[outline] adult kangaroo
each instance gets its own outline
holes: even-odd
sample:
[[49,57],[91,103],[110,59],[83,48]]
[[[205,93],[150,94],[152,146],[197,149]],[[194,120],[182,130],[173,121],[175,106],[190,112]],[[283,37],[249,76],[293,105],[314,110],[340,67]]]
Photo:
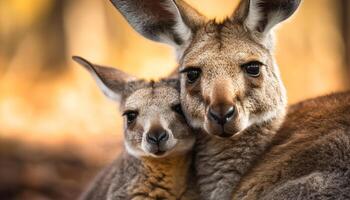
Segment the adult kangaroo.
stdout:
[[323,198],[346,199],[350,193],[350,157],[350,93],[327,96],[301,103],[292,107],[286,118],[286,94],[273,53],[274,42],[271,30],[278,24],[290,17],[300,5],[300,0],[242,0],[233,14],[222,22],[207,19],[197,11],[181,0],[112,0],[112,2],[136,31],[152,40],[169,44],[175,48],[179,64],[181,88],[181,100],[184,112],[192,126],[202,130],[198,133],[195,148],[195,158],[196,172],[201,199],[298,199]]

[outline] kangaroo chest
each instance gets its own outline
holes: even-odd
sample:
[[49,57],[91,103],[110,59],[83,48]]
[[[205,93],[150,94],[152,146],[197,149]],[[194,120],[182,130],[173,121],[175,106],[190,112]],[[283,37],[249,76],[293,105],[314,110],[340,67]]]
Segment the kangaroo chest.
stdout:
[[202,133],[198,134],[197,142],[195,148],[196,153],[195,158],[196,173],[201,199],[231,199],[234,188],[237,186],[241,178],[250,168],[252,164],[265,150],[269,140],[272,138],[272,134],[268,133],[258,132],[253,129],[249,129],[237,137],[230,139],[225,138],[225,139],[218,138]]

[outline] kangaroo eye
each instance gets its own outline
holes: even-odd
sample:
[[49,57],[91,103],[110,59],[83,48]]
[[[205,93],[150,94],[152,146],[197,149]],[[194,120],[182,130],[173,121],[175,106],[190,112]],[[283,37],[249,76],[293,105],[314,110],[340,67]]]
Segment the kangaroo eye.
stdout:
[[192,67],[188,67],[188,68],[183,69],[185,70],[180,71],[180,73],[186,73],[187,78],[187,82],[190,84],[191,84],[195,83],[198,78],[200,77],[201,71],[199,68]]
[[132,111],[128,110],[130,111],[125,111],[123,114],[123,116],[126,116],[127,124],[129,125],[135,121],[138,115],[138,112],[136,111]]
[[177,113],[183,116],[184,116],[182,109],[181,104],[177,104],[173,106],[172,105],[172,110]]
[[249,76],[254,77],[259,77],[260,75],[260,69],[263,64],[261,62],[257,61],[253,61],[242,65],[242,67]]

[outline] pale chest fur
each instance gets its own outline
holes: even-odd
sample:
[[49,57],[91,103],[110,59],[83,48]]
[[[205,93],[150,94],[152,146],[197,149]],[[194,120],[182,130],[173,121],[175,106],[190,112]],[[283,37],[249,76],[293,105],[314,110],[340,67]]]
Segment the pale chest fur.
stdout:
[[[189,170],[191,162],[190,157],[185,156],[185,158],[181,157],[176,157],[168,159],[156,160],[151,158],[143,159],[139,162],[133,164],[134,167],[128,166],[129,170],[124,170],[126,178],[123,184],[114,184],[109,191],[109,199],[131,199],[136,200],[140,199],[153,200],[167,199],[171,200],[184,199],[193,199],[193,196],[187,196],[190,190],[191,190],[188,185],[190,181],[191,183]],[[122,177],[118,177],[119,181],[123,179]]]

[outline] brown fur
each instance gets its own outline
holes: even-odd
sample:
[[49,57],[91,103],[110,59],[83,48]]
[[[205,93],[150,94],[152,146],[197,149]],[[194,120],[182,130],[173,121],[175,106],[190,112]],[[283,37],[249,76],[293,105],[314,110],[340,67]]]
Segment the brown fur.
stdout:
[[335,199],[350,199],[350,92],[330,95],[302,102],[291,107],[289,112],[283,125],[272,141],[272,145],[269,149],[248,174],[244,177],[239,186],[234,193],[236,199],[326,199],[330,198]]
[[[283,120],[286,101],[285,90],[280,78],[279,71],[269,48],[270,42],[264,40],[263,36],[253,35],[237,20],[228,19],[219,24],[211,20],[203,27],[195,32],[191,43],[180,62],[181,68],[196,66],[202,70],[202,74],[199,80],[194,84],[186,84],[186,74],[180,75],[181,85],[181,96],[184,109],[191,124],[195,127],[204,129],[206,133],[202,132],[198,135],[195,147],[195,163],[198,185],[202,199],[230,199],[234,188],[257,159],[263,154]],[[223,130],[208,118],[208,108],[216,105],[233,105],[237,107],[239,117],[225,125]],[[251,78],[244,73],[240,65],[256,59],[264,64],[261,77]],[[220,138],[211,135],[221,136],[226,134],[234,135],[230,138]]]
[[196,199],[196,193],[186,186],[190,185],[192,179],[190,177],[189,171],[191,158],[188,156],[178,156],[160,159],[148,158],[137,159],[124,152],[116,161],[112,163],[101,172],[90,187],[81,198],[82,199],[90,200],[113,199],[131,199],[135,200],[142,199],[148,200],[163,199],[175,200],[178,199]]
[[[173,107],[180,105],[178,80],[174,79],[162,80],[158,82],[138,80],[116,69],[95,65],[80,57],[74,57],[74,60],[83,65],[92,75],[95,79],[97,83],[107,96],[115,100],[119,101],[122,113],[136,112],[138,116],[131,121],[126,117],[124,129],[124,139],[125,151],[117,160],[104,169],[101,173],[94,181],[88,190],[82,195],[81,199],[90,200],[96,200],[109,199],[118,200],[131,199],[135,200],[140,199],[156,200],[161,199],[168,199],[172,200],[183,199],[195,199],[197,198],[194,188],[188,187],[195,181],[191,172],[192,155],[191,151],[195,138],[193,132],[186,122],[184,116],[177,110]],[[167,139],[155,141],[156,139],[151,140],[148,138],[163,134],[164,132],[168,135]]]
[[[131,21],[140,14],[148,13],[150,19],[156,15],[157,9],[150,12],[137,9],[130,13],[122,6],[115,4],[118,10],[126,17],[133,27],[147,27],[151,25],[158,25],[182,39],[183,43],[179,44],[171,37],[154,32],[153,40],[158,41],[157,37],[165,37],[176,49],[180,68],[181,100],[187,118],[192,126],[202,130],[197,136],[195,151],[195,165],[201,199],[231,199],[233,194],[238,199],[279,199],[295,198],[296,191],[303,191],[298,185],[302,186],[316,192],[299,195],[300,199],[316,198],[321,195],[327,196],[338,193],[339,198],[345,198],[349,183],[347,163],[349,134],[349,101],[346,94],[335,97],[326,97],[313,101],[315,105],[310,109],[305,106],[295,106],[286,119],[285,125],[278,131],[284,120],[287,101],[285,91],[273,53],[274,42],[272,28],[292,15],[300,4],[300,0],[242,0],[237,9],[232,16],[222,22],[208,21],[181,0],[176,0],[177,7],[170,1],[161,1],[171,7],[168,11],[173,14],[172,22],[181,26],[181,31],[175,25],[170,29],[158,22],[161,18],[154,20]],[[226,108],[235,108],[235,117],[228,117],[223,115],[218,118],[212,117],[212,110],[229,110]],[[244,67],[252,63],[260,63],[260,76],[253,77],[248,74]],[[139,0],[129,0],[128,7],[137,8]],[[191,77],[197,74],[198,78],[191,82]],[[113,0],[113,2],[122,2],[122,0]],[[335,188],[341,188],[339,193]],[[323,106],[326,102],[331,105]],[[327,193],[322,193],[324,188]],[[180,12],[181,18],[177,17]],[[142,34],[149,38],[147,34]]]

